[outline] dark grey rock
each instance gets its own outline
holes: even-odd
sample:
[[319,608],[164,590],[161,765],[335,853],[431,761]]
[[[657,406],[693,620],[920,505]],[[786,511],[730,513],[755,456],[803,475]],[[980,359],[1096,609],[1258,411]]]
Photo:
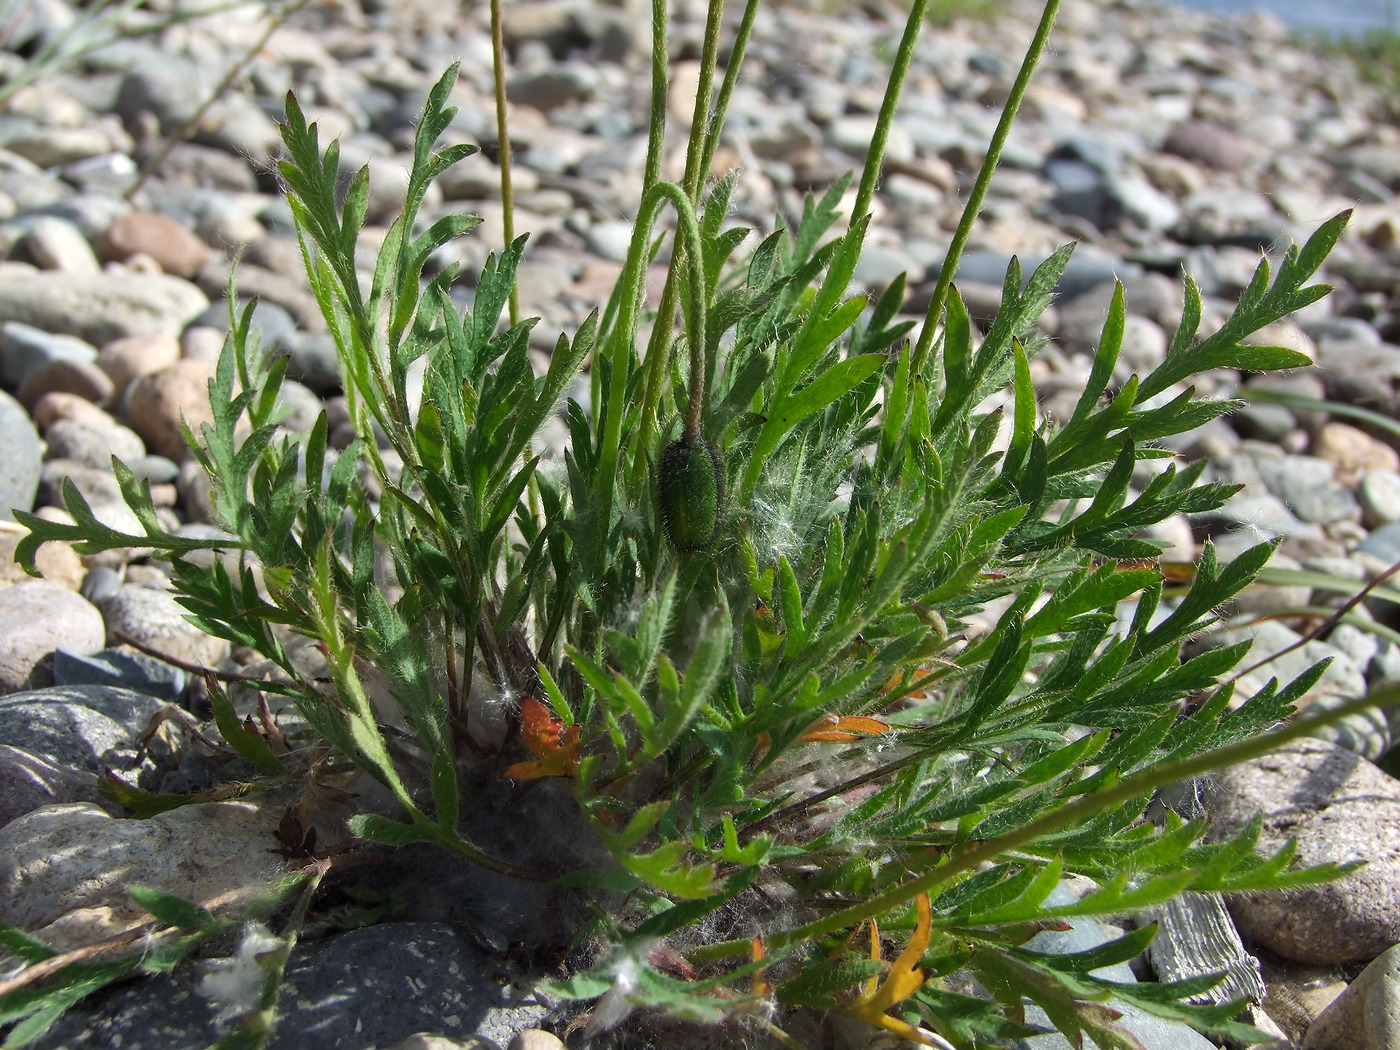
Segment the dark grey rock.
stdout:
[[137,767],[139,737],[149,721],[163,706],[160,700],[128,689],[99,685],[73,685],[15,693],[0,699],[0,739],[11,745],[50,759],[61,767],[99,773],[105,765],[122,771]]
[[295,332],[288,337],[281,348],[290,354],[287,376],[300,382],[319,395],[326,396],[342,393],[336,345],[333,338],[328,332]]
[[194,114],[201,101],[208,97],[214,85],[211,71],[202,69],[194,62],[179,55],[154,55],[132,68],[122,80],[116,99],[116,111],[131,134],[140,134],[144,115],[154,115],[164,133],[174,133]]
[[0,744],[0,827],[21,816],[43,806],[83,801],[98,802],[97,779],[92,773],[76,771],[58,765],[46,758],[6,744]]
[[0,458],[0,520],[13,521],[13,509],[28,511],[33,509],[43,467],[43,445],[35,428],[24,408],[9,394],[0,391],[0,448],[4,449],[4,456]]
[[0,323],[0,380],[9,390],[17,390],[30,372],[56,361],[63,360],[96,361],[97,349],[90,343],[70,335],[55,334],[35,326],[15,321]]
[[1240,830],[1257,812],[1264,814],[1259,850],[1277,850],[1287,838],[1296,840],[1298,866],[1363,859],[1369,863],[1341,880],[1279,893],[1238,894],[1232,897],[1229,905],[1243,937],[1286,958],[1322,966],[1370,960],[1400,940],[1400,902],[1393,890],[1400,876],[1400,785],[1361,756],[1334,743],[1304,738],[1259,758],[1215,773],[1204,785],[1203,804],[1215,820],[1212,833],[1220,837]]
[[[548,1011],[509,981],[509,968],[499,959],[481,954],[446,923],[399,923],[374,926],[295,947],[285,973],[276,1030],[268,1044],[269,1050],[358,1050],[385,1046],[425,1030],[463,1040],[477,1034],[505,1046],[517,1031],[536,1025]],[[34,1045],[44,1050],[86,1046],[120,1046],[128,1050],[202,1050],[234,1027],[216,1020],[217,1007],[201,993],[198,967],[184,966],[168,974],[106,989],[77,1005]]]
[[188,698],[190,675],[185,671],[144,653],[126,648],[111,648],[89,655],[74,652],[60,647],[53,656],[53,677],[55,686],[105,686],[126,689],[167,702],[184,703]]
[[1116,222],[1117,212],[1102,171],[1088,163],[1072,159],[1053,159],[1046,165],[1044,173],[1055,188],[1052,206],[1061,213],[1085,219],[1101,229],[1109,228]]
[[545,111],[591,99],[598,89],[599,79],[596,70],[579,62],[553,66],[535,73],[521,73],[511,77],[508,83],[509,96],[515,102]]

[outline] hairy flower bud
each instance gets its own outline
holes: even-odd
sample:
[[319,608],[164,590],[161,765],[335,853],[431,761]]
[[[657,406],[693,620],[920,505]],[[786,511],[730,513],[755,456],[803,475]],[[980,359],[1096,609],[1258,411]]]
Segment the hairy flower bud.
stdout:
[[658,484],[662,524],[673,545],[681,552],[702,551],[711,544],[717,534],[724,487],[724,471],[719,453],[712,444],[699,438],[684,436],[668,444],[661,458],[658,475]]

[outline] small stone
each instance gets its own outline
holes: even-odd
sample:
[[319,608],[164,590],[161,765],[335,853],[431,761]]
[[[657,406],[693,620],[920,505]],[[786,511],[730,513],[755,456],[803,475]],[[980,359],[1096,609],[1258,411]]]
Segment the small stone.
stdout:
[[140,761],[140,734],[162,707],[161,701],[144,694],[110,686],[84,685],[46,688],[18,693],[0,699],[0,738],[11,745],[47,759],[64,768],[99,774],[105,766],[124,771],[137,769]]
[[1309,1029],[1302,1045],[1302,1050],[1391,1050],[1400,1044],[1400,943],[1373,960],[1320,1015]]
[[33,507],[42,472],[43,448],[39,435],[23,406],[7,393],[0,391],[0,448],[5,451],[0,460],[0,520],[14,521],[13,510],[30,511]]
[[145,456],[145,447],[139,436],[128,428],[113,421],[110,426],[98,427],[72,420],[58,420],[45,431],[45,440],[48,445],[48,457],[66,459],[96,468],[110,470],[113,456],[128,464]]
[[102,615],[114,642],[132,641],[171,657],[176,663],[191,663],[215,668],[229,655],[229,644],[227,640],[210,636],[191,625],[185,618],[187,610],[179,604],[172,593],[143,586],[127,584],[102,605]]
[[162,334],[118,339],[105,344],[97,354],[97,364],[109,377],[114,385],[115,395],[118,399],[136,379],[173,364],[180,359],[180,343],[174,335]]
[[74,335],[96,345],[130,335],[176,334],[208,306],[208,299],[193,284],[172,276],[104,272],[91,275],[55,272],[29,278],[17,277],[0,283],[0,321],[18,321],[46,331]]
[[1222,171],[1240,171],[1251,163],[1253,151],[1247,141],[1229,129],[1209,121],[1194,120],[1181,123],[1171,129],[1162,147],[1163,151]]
[[[41,545],[35,555],[35,564],[43,579],[62,586],[71,591],[78,591],[86,571],[81,559],[68,542],[50,541]],[[0,534],[0,586],[22,583],[32,579],[14,559],[14,555],[21,538],[20,534]]]
[[68,393],[98,405],[109,403],[114,393],[114,387],[110,378],[94,362],[79,360],[58,360],[31,370],[25,377],[17,392],[19,400],[30,408],[49,393]]
[[207,383],[214,375],[213,363],[185,359],[143,376],[131,386],[126,409],[126,421],[145,441],[150,450],[178,463],[190,455],[180,425],[182,418],[194,433],[199,433],[201,424],[214,420],[209,404]]
[[597,223],[591,226],[585,235],[589,248],[595,253],[605,259],[616,262],[622,262],[626,260],[632,237],[633,225],[629,222],[618,220]]
[[134,254],[142,253],[155,259],[165,273],[186,278],[195,277],[212,256],[212,249],[180,223],[166,215],[150,212],[132,212],[119,219],[110,226],[99,243],[99,251],[104,260],[122,262]]
[[0,589],[0,693],[11,693],[25,687],[39,662],[61,644],[82,652],[95,652],[105,645],[105,631],[99,611],[74,591],[48,580],[30,580]]
[[87,239],[75,225],[63,219],[51,216],[42,216],[34,222],[22,243],[25,253],[41,270],[77,273],[97,273],[101,267]]
[[416,1033],[394,1044],[387,1050],[499,1050],[499,1044],[482,1037],[469,1037],[463,1040],[425,1033]]
[[1261,810],[1264,821],[1259,850],[1276,851],[1288,837],[1296,840],[1298,866],[1365,859],[1368,863],[1342,880],[1280,893],[1234,894],[1229,904],[1241,933],[1250,941],[1286,958],[1306,963],[1335,964],[1370,960],[1400,940],[1400,901],[1393,888],[1400,880],[1400,785],[1364,758],[1333,743],[1302,738],[1260,758],[1215,773],[1206,784],[1204,803],[1215,819],[1214,834],[1222,836],[1236,832]]
[[17,389],[29,372],[58,360],[73,360],[92,361],[97,355],[97,349],[86,341],[70,336],[52,333],[21,322],[8,321],[0,325],[0,380],[8,389]]
[[565,1044],[555,1035],[538,1029],[527,1029],[517,1034],[510,1042],[507,1050],[566,1050]]
[[1353,483],[1365,470],[1400,472],[1400,454],[1386,443],[1355,427],[1341,422],[1328,422],[1323,425],[1313,442],[1311,450],[1312,455],[1333,465],[1338,479],[1344,483]]
[[561,63],[533,73],[518,73],[510,77],[508,84],[508,95],[514,103],[545,111],[590,100],[597,91],[600,80],[596,69],[581,63]]
[[1363,512],[1362,524],[1371,530],[1400,520],[1400,474],[1393,470],[1381,469],[1367,469],[1361,475],[1355,492]]
[[78,802],[97,802],[97,779],[94,774],[65,768],[46,758],[6,744],[0,744],[0,827],[21,816],[45,806]]
[[167,702],[178,703],[185,699],[190,680],[188,672],[142,652],[123,647],[105,649],[93,655],[76,654],[62,647],[55,651],[53,659],[53,675],[55,686],[101,686],[127,689]]
[[0,920],[32,932],[60,951],[80,947],[141,924],[150,917],[129,898],[127,887],[138,883],[191,901],[208,902],[225,893],[251,894],[268,890],[284,869],[276,851],[275,831],[286,807],[264,796],[246,800],[188,805],[142,820],[113,818],[93,804],[82,802],[40,809],[7,824],[0,835]]

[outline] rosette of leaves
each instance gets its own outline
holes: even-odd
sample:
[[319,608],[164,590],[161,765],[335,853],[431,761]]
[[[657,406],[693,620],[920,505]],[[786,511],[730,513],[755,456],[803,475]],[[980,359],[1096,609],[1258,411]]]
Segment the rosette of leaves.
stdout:
[[[74,525],[24,515],[23,563],[47,540],[73,541],[81,553],[140,546],[169,561],[177,593],[195,624],[269,658],[319,745],[381,781],[398,811],[356,815],[349,826],[369,844],[428,843],[505,877],[548,881],[599,907],[579,936],[583,971],[554,991],[599,1004],[594,1034],[642,1006],[700,1019],[738,1018],[784,1039],[801,1018],[831,1011],[933,1046],[994,1045],[1027,1033],[1023,1002],[1035,1001],[1068,1036],[1133,1047],[1103,1003],[1110,995],[1216,1034],[1251,1038],[1230,1007],[1191,1005],[1206,985],[1110,987],[1090,971],[1139,954],[1152,926],[1086,954],[1038,954],[1025,941],[1068,916],[1133,913],[1182,893],[1280,889],[1338,876],[1340,866],[1292,870],[1289,851],[1256,856],[1257,824],[1226,842],[1209,841],[1205,821],[1143,819],[1156,788],[1265,750],[1309,727],[1299,722],[1267,739],[1323,670],[1237,698],[1229,676],[1241,646],[1181,658],[1181,645],[1254,577],[1272,552],[1266,543],[1222,566],[1207,546],[1188,589],[1171,594],[1141,530],[1172,515],[1218,508],[1232,493],[1153,444],[1231,410],[1184,385],[1201,372],[1303,367],[1304,355],[1244,340],[1328,291],[1310,282],[1346,225],[1341,215],[1256,276],[1220,330],[1201,333],[1202,300],[1188,277],[1183,317],[1161,366],[1113,386],[1126,309],[1115,293],[1087,385],[1069,420],[1040,419],[1028,364],[1069,247],[1026,275],[1012,262],[996,319],[980,342],[952,282],[959,246],[914,344],[899,279],[875,302],[846,293],[863,246],[882,133],[862,177],[852,220],[838,232],[843,181],[738,257],[748,232],[726,225],[734,177],[701,187],[756,4],[749,3],[718,98],[698,103],[685,184],[664,183],[650,164],[631,249],[611,303],[558,343],[543,376],[528,359],[530,322],[503,321],[524,239],[487,261],[464,308],[456,270],[428,267],[475,219],[421,214],[428,184],[472,147],[435,145],[451,119],[452,70],[431,91],[417,133],[407,198],[367,280],[355,268],[369,185],[363,170],[340,195],[338,154],[288,97],[281,169],[315,293],[336,344],[356,442],[333,453],[324,414],[307,436],[279,432],[276,395],[287,364],[257,355],[239,317],[210,388],[215,421],[188,437],[213,484],[213,511],[232,539],[174,537],[159,524],[146,489],[119,463],[116,476],[145,533],[122,535],[96,520],[73,485],[63,491]],[[679,429],[700,383],[704,417],[684,424],[713,445],[722,518],[706,544],[668,544],[654,478],[669,435]],[[230,744],[277,776],[314,778],[319,766],[270,750],[259,727],[224,709],[219,725]],[[671,271],[645,355],[638,346],[642,277],[658,236],[672,236]],[[924,5],[915,4],[880,121],[887,131]],[[545,460],[534,437],[555,411],[568,425],[564,456]],[[327,667],[314,678],[289,655],[290,637],[314,639]],[[1046,900],[1070,873],[1099,888],[1069,907]],[[1021,93],[1055,13],[1052,1],[1016,90]],[[566,394],[588,360],[588,408]],[[720,20],[712,9],[704,51],[712,67]],[[1008,411],[984,409],[988,396],[1009,389]],[[894,963],[881,931],[901,934]]]

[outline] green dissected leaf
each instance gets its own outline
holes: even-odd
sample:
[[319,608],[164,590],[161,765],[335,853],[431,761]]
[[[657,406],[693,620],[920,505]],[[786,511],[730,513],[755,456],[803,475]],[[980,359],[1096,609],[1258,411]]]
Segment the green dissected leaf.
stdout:
[[153,793],[129,784],[110,770],[105,770],[98,782],[98,793],[100,798],[114,802],[130,810],[136,819],[143,819],[184,806],[211,800],[198,794],[167,794]]
[[197,931],[204,931],[220,925],[224,922],[201,906],[170,894],[146,886],[130,885],[127,891],[136,904],[166,925]]
[[354,835],[385,845],[401,846],[416,842],[434,840],[430,830],[416,824],[408,824],[397,822],[376,814],[358,814],[347,820],[347,824]]
[[285,772],[282,762],[272,750],[263,735],[250,725],[246,725],[238,719],[226,691],[210,677],[207,691],[220,735],[238,754],[260,768],[272,773],[280,774]]

